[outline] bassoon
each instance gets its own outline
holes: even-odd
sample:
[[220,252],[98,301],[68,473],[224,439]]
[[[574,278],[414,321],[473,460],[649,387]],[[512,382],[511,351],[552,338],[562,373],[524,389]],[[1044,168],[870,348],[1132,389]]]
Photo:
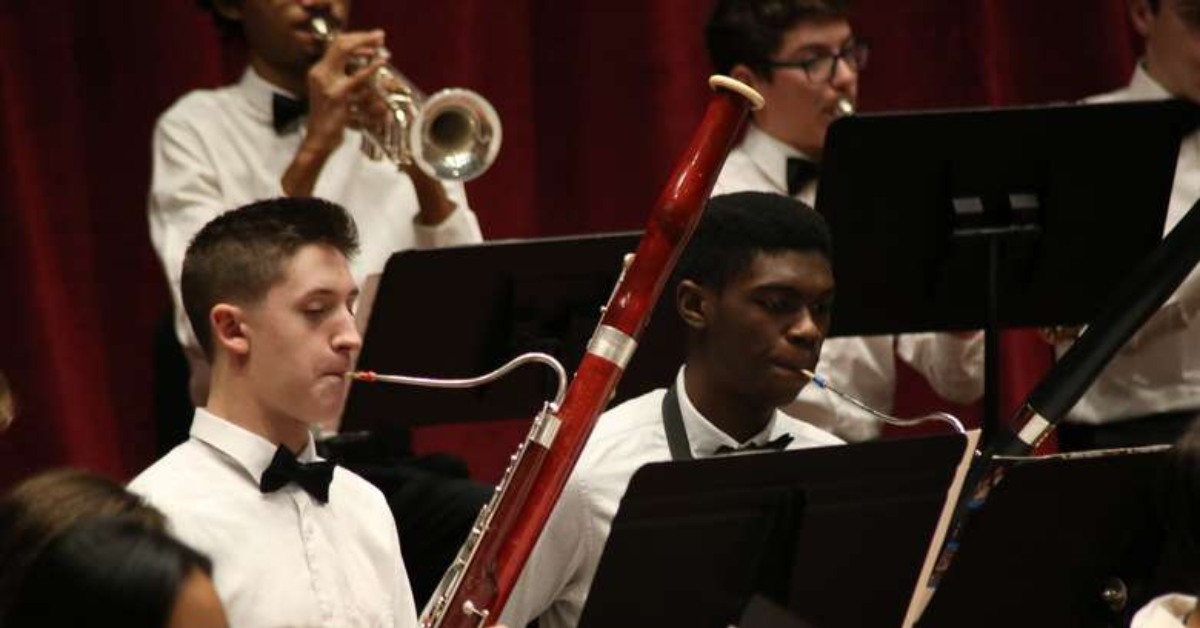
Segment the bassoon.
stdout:
[[[432,597],[421,619],[422,626],[445,628],[478,627],[496,623],[522,571],[601,412],[608,403],[677,260],[697,224],[720,171],[741,126],[750,111],[761,107],[764,99],[750,87],[728,77],[714,76],[708,81],[713,91],[702,119],[649,216],[647,226],[632,259],[619,278],[577,370],[560,402],[547,403],[514,455],[491,501],[482,509],[471,532]],[[363,372],[349,374],[358,380],[416,383],[416,379]],[[462,387],[493,377],[436,384],[424,379],[423,384]],[[496,370],[496,375],[512,369],[520,358]]]

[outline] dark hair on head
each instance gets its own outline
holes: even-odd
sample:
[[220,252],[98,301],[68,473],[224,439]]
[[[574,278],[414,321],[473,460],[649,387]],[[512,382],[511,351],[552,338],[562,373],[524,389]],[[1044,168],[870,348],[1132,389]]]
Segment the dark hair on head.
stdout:
[[164,530],[167,525],[164,516],[119,484],[104,477],[76,469],[59,469],[41,473],[18,484],[0,499],[0,609],[9,604],[24,575],[26,568],[51,540],[82,519],[97,516],[124,516],[137,520],[149,528]]
[[198,572],[211,576],[212,568],[209,559],[160,530],[126,517],[98,517],[80,521],[51,541],[31,565],[5,621],[8,628],[39,627],[49,628],[121,626],[127,628],[160,628],[168,624],[180,589],[189,577]]
[[303,246],[317,244],[329,245],[350,259],[358,252],[358,235],[354,221],[341,206],[321,199],[282,197],[253,203],[225,213],[205,225],[191,241],[183,261],[181,287],[183,305],[197,339],[209,360],[213,360],[213,341],[208,319],[211,308],[220,303],[254,304],[264,297],[270,288],[283,278],[287,261]]
[[837,19],[845,19],[849,12],[849,0],[719,0],[706,27],[706,43],[710,61],[715,71],[720,74],[729,74],[734,66],[742,63],[761,76],[768,76],[770,68],[768,63],[782,44],[785,33],[801,22]]
[[214,0],[196,0],[196,5],[202,10],[209,13],[212,20],[218,31],[219,35],[222,39],[234,39],[239,37],[243,34],[241,22],[224,17],[218,9]]
[[816,252],[832,260],[832,242],[828,226],[818,213],[800,201],[778,194],[759,192],[740,192],[712,197],[690,241],[681,256],[675,274],[677,280],[688,279],[717,291],[722,290],[730,279],[747,268],[758,253],[775,254],[787,252]]

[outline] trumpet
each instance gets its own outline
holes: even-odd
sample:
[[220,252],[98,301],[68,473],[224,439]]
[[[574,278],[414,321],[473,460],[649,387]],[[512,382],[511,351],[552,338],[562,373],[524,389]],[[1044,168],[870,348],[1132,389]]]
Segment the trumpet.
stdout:
[[[375,161],[386,159],[399,167],[415,165],[431,177],[451,181],[467,181],[482,175],[494,162],[502,142],[502,128],[498,114],[488,101],[473,91],[461,88],[443,89],[428,97],[411,81],[391,65],[384,65],[377,70],[370,80],[374,101],[364,109],[369,112],[381,112],[361,120],[362,152]],[[317,38],[328,45],[337,33],[327,16],[314,16],[309,24]],[[372,59],[358,59],[350,69],[366,65]],[[382,49],[376,55],[386,59],[390,54]]]

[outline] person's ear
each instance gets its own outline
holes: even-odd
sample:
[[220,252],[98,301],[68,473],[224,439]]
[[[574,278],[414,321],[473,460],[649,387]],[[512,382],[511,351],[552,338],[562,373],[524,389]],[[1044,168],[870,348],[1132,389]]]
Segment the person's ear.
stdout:
[[731,77],[757,90],[761,90],[760,86],[769,82],[769,77],[763,77],[757,73],[745,64],[737,64],[731,68],[730,73]]
[[686,325],[693,330],[701,330],[707,327],[711,314],[711,300],[714,296],[711,291],[689,279],[685,279],[679,282],[676,292],[676,304],[679,315]]
[[242,20],[242,0],[213,0],[213,6],[217,13],[222,17],[229,20],[239,22]]
[[213,345],[235,355],[244,356],[250,351],[250,343],[244,329],[244,311],[237,306],[226,303],[221,303],[214,306],[210,312],[210,322],[213,332]]
[[[1128,0],[1128,9],[1131,20],[1137,32],[1144,38],[1149,37],[1153,22],[1155,18],[1155,12],[1150,6],[1148,0]],[[1161,2],[1164,0],[1159,0],[1161,9]]]

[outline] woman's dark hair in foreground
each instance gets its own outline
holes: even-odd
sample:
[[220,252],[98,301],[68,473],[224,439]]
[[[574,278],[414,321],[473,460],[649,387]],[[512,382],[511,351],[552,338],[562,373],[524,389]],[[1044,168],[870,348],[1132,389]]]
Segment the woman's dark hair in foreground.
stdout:
[[49,543],[28,568],[4,624],[8,628],[41,627],[48,628],[85,627],[161,628],[169,623],[177,597],[186,580],[198,571],[211,576],[211,563],[207,558],[160,530],[128,517],[96,517],[79,521]]

